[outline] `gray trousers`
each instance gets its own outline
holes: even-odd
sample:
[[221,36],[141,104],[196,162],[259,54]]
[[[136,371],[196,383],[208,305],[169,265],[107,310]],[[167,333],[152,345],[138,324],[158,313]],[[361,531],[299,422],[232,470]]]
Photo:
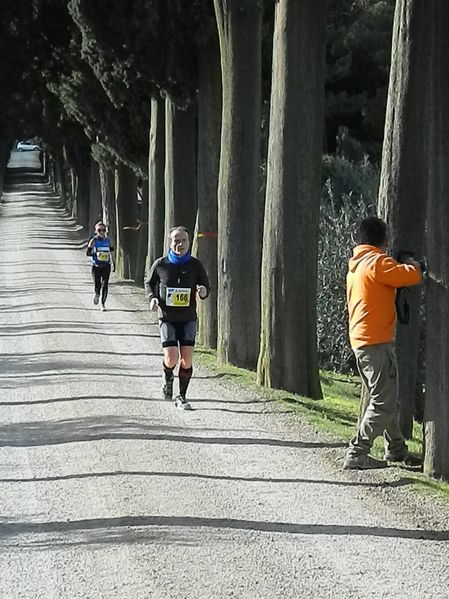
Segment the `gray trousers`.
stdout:
[[407,450],[398,422],[398,395],[397,362],[393,346],[391,343],[368,346],[353,350],[356,358],[357,367],[361,378],[369,393],[369,403],[359,425],[356,435],[351,439],[347,453],[353,456],[369,453],[376,437],[383,434],[384,438],[385,450],[394,455],[403,455]]

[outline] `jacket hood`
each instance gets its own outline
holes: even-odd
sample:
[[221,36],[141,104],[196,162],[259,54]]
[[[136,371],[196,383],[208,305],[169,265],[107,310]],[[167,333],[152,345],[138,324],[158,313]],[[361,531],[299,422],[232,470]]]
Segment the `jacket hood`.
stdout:
[[350,272],[354,272],[359,264],[363,261],[369,260],[370,261],[375,261],[379,256],[384,254],[384,251],[378,247],[366,244],[362,244],[355,247],[353,251],[353,256],[350,258],[348,266]]

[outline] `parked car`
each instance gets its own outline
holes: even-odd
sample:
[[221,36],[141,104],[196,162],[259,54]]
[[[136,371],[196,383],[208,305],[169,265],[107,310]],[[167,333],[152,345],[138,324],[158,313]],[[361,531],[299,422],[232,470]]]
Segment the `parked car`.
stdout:
[[38,143],[37,145],[33,140],[28,140],[26,141],[19,141],[17,144],[17,150],[20,151],[40,151],[41,149]]

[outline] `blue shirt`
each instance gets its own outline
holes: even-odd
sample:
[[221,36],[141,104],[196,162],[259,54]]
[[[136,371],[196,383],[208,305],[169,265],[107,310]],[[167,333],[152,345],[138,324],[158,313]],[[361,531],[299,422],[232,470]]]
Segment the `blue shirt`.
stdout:
[[110,256],[111,248],[110,241],[108,237],[101,238],[95,235],[94,239],[94,243],[92,248],[91,265],[94,266],[105,266],[111,264],[111,260]]

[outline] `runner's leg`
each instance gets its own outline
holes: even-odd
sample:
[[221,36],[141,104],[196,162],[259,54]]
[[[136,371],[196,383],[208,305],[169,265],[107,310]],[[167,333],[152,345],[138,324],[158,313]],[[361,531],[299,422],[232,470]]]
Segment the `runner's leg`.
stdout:
[[100,269],[94,266],[92,266],[91,270],[92,276],[94,283],[94,289],[95,295],[93,300],[95,304],[98,304],[98,300],[101,292],[101,276]]
[[193,353],[196,335],[197,327],[196,321],[185,322],[179,334],[180,351],[181,355],[179,373],[179,391],[181,396],[185,398],[192,374],[193,370],[192,365]]
[[101,301],[103,305],[105,304],[108,294],[108,285],[110,276],[111,268],[112,267],[108,266],[103,269],[101,274],[103,283],[102,288],[102,296]]
[[168,322],[164,322],[160,320],[159,324],[161,341],[164,355],[163,366],[164,376],[163,393],[166,400],[171,400],[173,396],[173,386],[174,376],[173,371],[178,361],[179,357],[178,342],[176,338],[176,330],[173,324]]
[[186,396],[187,389],[189,385],[193,370],[192,364],[193,350],[193,346],[181,346],[181,356],[179,372],[178,374],[179,378],[179,390],[180,394],[184,397]]

